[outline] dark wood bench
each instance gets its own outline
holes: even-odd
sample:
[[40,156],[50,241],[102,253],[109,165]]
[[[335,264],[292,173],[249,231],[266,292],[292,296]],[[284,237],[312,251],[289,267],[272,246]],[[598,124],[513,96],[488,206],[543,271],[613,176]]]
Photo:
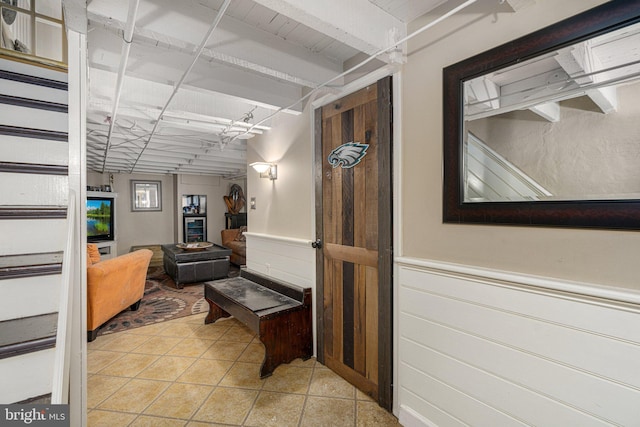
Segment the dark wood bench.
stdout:
[[305,288],[268,278],[246,270],[242,270],[240,277],[207,282],[204,286],[205,299],[209,302],[210,308],[204,324],[212,323],[223,317],[233,316],[257,334],[265,348],[265,355],[260,372],[260,377],[264,378],[271,375],[276,367],[283,363],[288,363],[297,358],[305,360],[310,358],[313,352],[312,335],[312,323],[311,288]]

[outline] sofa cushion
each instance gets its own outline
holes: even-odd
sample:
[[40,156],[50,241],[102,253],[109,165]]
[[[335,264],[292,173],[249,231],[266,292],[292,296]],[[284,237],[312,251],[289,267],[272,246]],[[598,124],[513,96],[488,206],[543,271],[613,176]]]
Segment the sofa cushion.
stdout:
[[243,257],[246,257],[246,243],[242,241],[238,241],[234,240],[234,241],[227,242],[226,246],[230,249],[235,253]]
[[89,243],[88,245],[87,243],[87,265],[89,266],[97,263],[100,262],[101,258],[99,251],[99,250],[96,244]]
[[243,233],[247,231],[247,227],[245,226],[241,226],[239,229],[239,231],[235,238],[235,241],[244,242],[246,241],[246,237]]

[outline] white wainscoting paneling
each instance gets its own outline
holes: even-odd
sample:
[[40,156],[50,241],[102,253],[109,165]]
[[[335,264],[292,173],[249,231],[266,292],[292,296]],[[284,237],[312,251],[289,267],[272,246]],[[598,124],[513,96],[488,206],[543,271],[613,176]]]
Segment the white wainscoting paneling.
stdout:
[[[465,425],[522,426],[526,425],[573,426],[640,425],[640,306],[625,302],[554,290],[549,279],[541,279],[542,288],[533,286],[534,278],[510,274],[509,281],[492,278],[482,269],[454,268],[444,263],[427,263],[401,258],[398,262],[399,301],[398,396],[401,422],[413,426],[458,426]],[[567,284],[558,282],[558,289],[566,288]],[[628,299],[632,301],[638,296],[631,292]]]
[[245,232],[247,248],[247,268],[254,271],[300,286],[307,287],[315,287],[315,250],[311,246],[311,241],[306,240],[275,236],[257,233]]
[[307,240],[249,232],[245,232],[247,249],[247,269],[268,276],[303,287],[311,287],[313,304],[313,333],[314,355],[316,354],[316,307],[318,303],[316,299],[316,289],[315,282],[316,266],[315,262],[316,250],[311,247],[311,241]]

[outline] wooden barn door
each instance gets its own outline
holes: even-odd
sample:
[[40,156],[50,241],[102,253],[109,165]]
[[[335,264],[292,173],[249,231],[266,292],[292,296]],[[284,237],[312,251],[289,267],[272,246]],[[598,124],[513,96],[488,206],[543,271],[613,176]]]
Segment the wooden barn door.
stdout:
[[391,78],[389,77],[319,109],[315,112],[316,197],[317,261],[317,301],[322,303],[317,309],[318,339],[318,359],[361,390],[376,399],[383,408],[391,409],[392,351],[392,265],[391,122]]

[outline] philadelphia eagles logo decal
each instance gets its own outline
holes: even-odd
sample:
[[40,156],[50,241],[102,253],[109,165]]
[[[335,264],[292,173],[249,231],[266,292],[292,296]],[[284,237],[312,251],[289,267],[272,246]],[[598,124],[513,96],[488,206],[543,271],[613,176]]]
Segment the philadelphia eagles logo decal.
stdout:
[[334,149],[328,156],[328,162],[335,168],[341,165],[342,168],[351,168],[358,164],[366,154],[367,149],[369,148],[369,144],[365,144],[350,142],[342,145]]

